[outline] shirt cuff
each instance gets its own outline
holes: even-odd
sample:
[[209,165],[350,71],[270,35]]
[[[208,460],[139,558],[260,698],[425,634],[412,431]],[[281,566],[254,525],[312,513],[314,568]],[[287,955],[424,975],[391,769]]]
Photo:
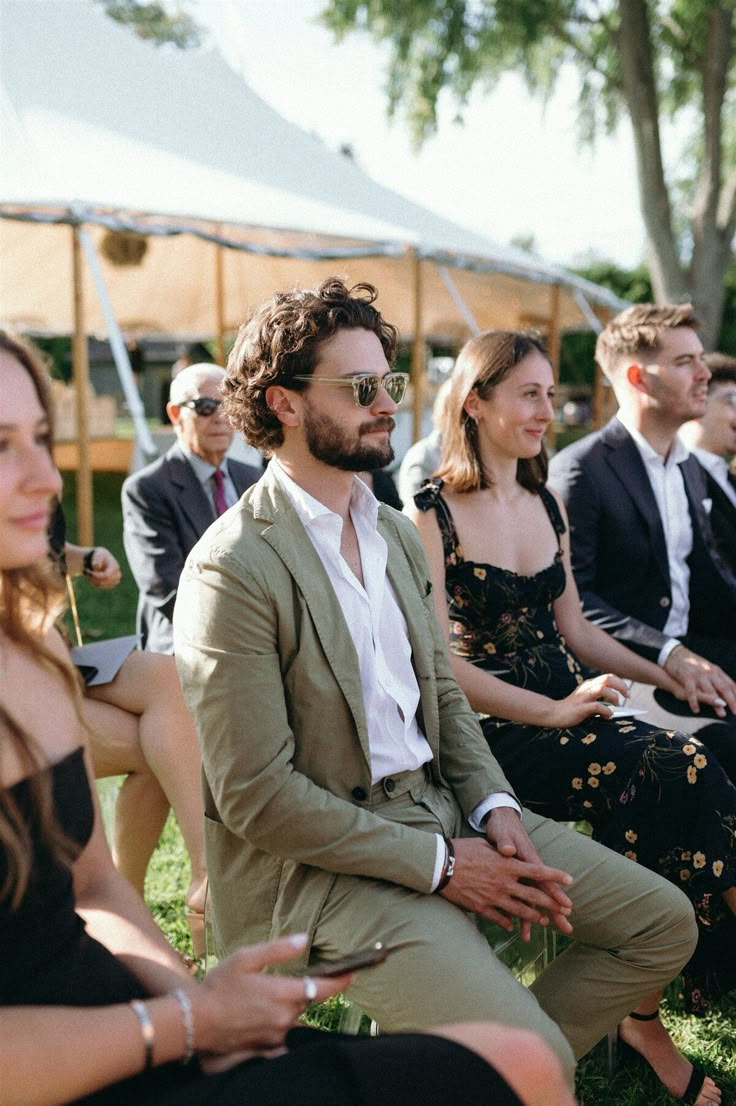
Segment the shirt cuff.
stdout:
[[508,807],[514,810],[521,816],[521,807],[517,800],[508,792],[500,792],[489,795],[477,805],[468,817],[468,821],[472,828],[479,832],[484,833],[483,818],[493,810],[502,807]]
[[676,647],[683,643],[676,638],[673,638],[668,640],[662,648],[658,656],[657,663],[663,668],[667,660]]
[[445,865],[447,858],[447,848],[443,835],[436,834],[436,856],[431,891],[434,892],[439,884]]

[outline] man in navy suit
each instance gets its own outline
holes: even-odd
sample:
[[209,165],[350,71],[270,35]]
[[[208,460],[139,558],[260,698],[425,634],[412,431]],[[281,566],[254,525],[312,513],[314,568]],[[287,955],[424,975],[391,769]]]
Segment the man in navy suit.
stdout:
[[167,411],[178,440],[165,455],[128,478],[122,487],[124,549],[139,590],[137,625],[142,647],[153,652],[173,654],[172,617],[179,579],[188,553],[219,514],[236,503],[243,492],[260,478],[259,470],[225,457],[233,438],[233,429],[223,413],[221,390],[224,371],[214,364],[200,363],[185,368],[172,380]]
[[736,621],[736,580],[716,550],[704,501],[708,496],[703,470],[678,437],[679,426],[705,412],[709,374],[691,305],[657,307],[645,304],[630,307],[610,321],[597,340],[596,360],[614,388],[620,411],[604,428],[562,450],[550,463],[550,484],[561,492],[569,512],[573,569],[586,616],[637,651],[664,666],[681,685],[691,712],[698,715],[702,704],[730,725],[712,727],[718,731],[733,730],[724,760],[730,760],[729,771],[736,769]]

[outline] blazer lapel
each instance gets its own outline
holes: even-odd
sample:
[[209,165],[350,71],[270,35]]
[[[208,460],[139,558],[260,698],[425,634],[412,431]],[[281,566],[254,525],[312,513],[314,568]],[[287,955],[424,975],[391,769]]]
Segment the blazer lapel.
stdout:
[[228,469],[234,486],[239,498],[252,485],[253,479],[251,475],[251,469],[236,462],[228,462]]
[[[393,586],[407,623],[412,649],[415,669],[422,675],[432,670],[433,654],[433,644],[427,632],[427,611],[421,599],[423,585],[428,595],[431,590],[429,581],[417,581],[412,573],[409,561],[398,530],[387,511],[379,508],[378,529],[386,542],[388,550],[387,567],[387,574]],[[431,643],[432,649],[427,648]]]
[[328,575],[304,527],[287,497],[267,471],[259,482],[254,500],[255,517],[272,523],[262,532],[262,537],[280,557],[303,595],[328,662],[352,713],[366,761],[370,766],[370,754],[362,686],[356,650],[340,605]]
[[211,504],[191,465],[182,451],[175,445],[167,455],[170,479],[176,490],[176,500],[179,509],[189,522],[199,539],[216,518]]
[[608,449],[607,460],[610,467],[636,506],[650,534],[651,543],[664,578],[669,582],[670,576],[665,536],[659,509],[642,459],[634,440],[618,419],[614,419],[604,429],[601,436]]

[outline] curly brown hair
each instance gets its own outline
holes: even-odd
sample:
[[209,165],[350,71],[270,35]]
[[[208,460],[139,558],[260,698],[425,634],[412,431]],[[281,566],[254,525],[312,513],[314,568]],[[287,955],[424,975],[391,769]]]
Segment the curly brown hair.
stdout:
[[389,365],[394,360],[398,341],[398,332],[373,305],[378,295],[376,288],[368,283],[358,283],[350,288],[339,278],[330,278],[315,289],[301,289],[278,293],[254,312],[241,327],[227,363],[227,375],[223,384],[224,408],[233,426],[242,433],[250,444],[268,453],[284,444],[281,422],[267,404],[265,396],[267,389],[276,383],[300,392],[308,385],[304,382],[294,380],[296,376],[311,375],[318,362],[320,345],[341,329],[364,329],[377,334]]
[[[64,664],[48,649],[43,640],[44,630],[63,607],[63,588],[59,575],[49,559],[27,566],[0,570],[0,634],[60,676],[79,710],[80,694],[76,672],[70,663]],[[42,836],[54,855],[69,864],[76,854],[76,850],[59,826],[55,818],[49,777],[39,770],[46,763],[37,743],[18,719],[13,718],[4,706],[0,705],[0,743],[7,741],[13,746],[28,778],[34,817]],[[33,846],[27,816],[22,814],[11,789],[0,788],[0,850],[5,856],[5,868],[0,884],[0,901],[7,899],[13,909],[20,903],[30,876],[33,857]],[[51,428],[53,421],[53,409],[48,378],[39,356],[28,344],[0,329],[0,350],[16,360],[30,375]]]
[[622,358],[635,357],[642,353],[651,353],[659,350],[659,338],[662,330],[686,327],[697,330],[700,326],[692,304],[666,305],[661,306],[646,303],[633,305],[612,318],[597,338],[595,350],[595,361],[610,380]]
[[[489,487],[490,482],[482,467],[478,445],[476,423],[465,411],[464,404],[470,392],[475,391],[483,399],[489,399],[493,390],[527,355],[536,352],[548,359],[548,353],[540,337],[536,333],[504,330],[490,330],[481,333],[469,340],[462,348],[452,371],[450,389],[444,408],[440,428],[442,436],[442,460],[436,476],[457,492],[466,492]],[[548,466],[546,450],[544,444],[536,457],[519,459],[517,466],[517,480],[526,490],[537,492],[546,482]]]

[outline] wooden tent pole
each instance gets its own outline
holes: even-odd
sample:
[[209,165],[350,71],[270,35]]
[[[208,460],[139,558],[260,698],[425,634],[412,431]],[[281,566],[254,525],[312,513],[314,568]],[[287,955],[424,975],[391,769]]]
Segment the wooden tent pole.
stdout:
[[[593,429],[599,429],[606,420],[609,395],[604,382],[604,376],[599,366],[594,362],[594,383],[592,413]],[[605,327],[611,316],[611,312],[606,309],[600,309],[599,314],[603,315],[602,322]]]
[[414,336],[411,354],[411,378],[413,387],[412,442],[419,440],[422,435],[422,418],[424,402],[425,378],[425,353],[422,314],[422,276],[421,261],[415,248],[410,248],[409,255],[413,269],[414,307],[413,321],[414,325]]
[[[548,351],[555,385],[559,384],[560,370],[560,347],[561,343],[560,322],[560,284],[552,284],[550,291],[550,315],[548,331]],[[554,420],[547,429],[547,438],[550,445],[554,447],[556,439],[556,430]]]
[[76,411],[77,459],[76,489],[77,497],[77,542],[84,546],[92,546],[94,541],[92,475],[89,442],[89,367],[87,338],[84,313],[82,259],[79,227],[72,226],[72,249],[74,324],[72,347],[73,380],[75,389]]
[[[215,323],[216,345],[217,354],[216,359],[218,364],[224,367],[225,363],[225,294],[224,271],[224,248],[215,242],[214,247],[215,253],[214,257],[215,265],[214,283],[215,289],[215,310],[216,316]],[[217,234],[221,234],[222,228],[219,223],[215,229]]]

